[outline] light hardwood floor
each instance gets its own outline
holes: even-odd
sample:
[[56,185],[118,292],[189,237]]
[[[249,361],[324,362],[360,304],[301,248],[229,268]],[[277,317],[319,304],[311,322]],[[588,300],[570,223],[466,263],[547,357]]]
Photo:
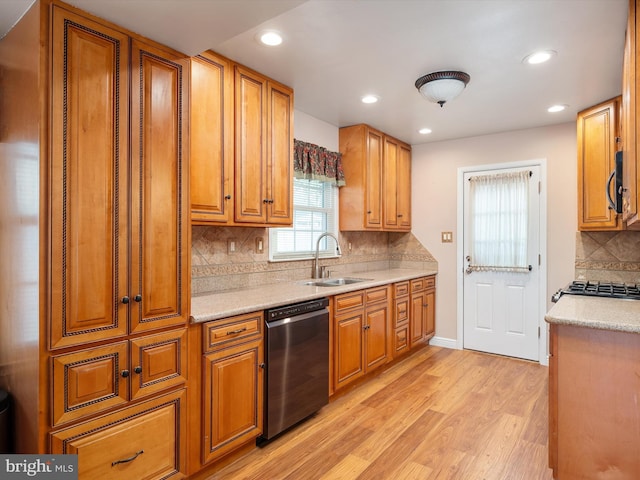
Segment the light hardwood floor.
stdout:
[[547,368],[534,363],[474,352],[426,347],[326,406],[318,414],[262,448],[257,449],[211,476],[209,480],[245,479],[264,480],[310,480],[314,479],[341,480],[387,479],[446,480],[552,480],[551,470],[547,468]]

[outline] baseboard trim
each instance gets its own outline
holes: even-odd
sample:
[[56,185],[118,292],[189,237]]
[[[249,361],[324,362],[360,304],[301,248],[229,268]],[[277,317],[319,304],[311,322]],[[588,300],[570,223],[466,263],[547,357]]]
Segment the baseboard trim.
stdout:
[[435,346],[453,349],[458,349],[457,344],[457,340],[443,337],[434,336],[434,337],[430,339],[429,344]]

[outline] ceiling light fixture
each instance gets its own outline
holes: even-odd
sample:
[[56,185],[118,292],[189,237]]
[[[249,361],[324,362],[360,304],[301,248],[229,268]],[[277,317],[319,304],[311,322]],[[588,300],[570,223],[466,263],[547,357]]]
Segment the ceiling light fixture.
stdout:
[[419,133],[424,135],[432,133],[432,130],[428,128],[422,128],[418,130],[418,134]]
[[556,105],[553,105],[546,110],[550,113],[556,113],[560,112],[564,110],[568,107],[568,105],[560,104]]
[[281,44],[283,40],[282,35],[275,31],[265,31],[258,34],[259,41],[263,44],[269,46],[276,46]]
[[534,64],[538,64],[543,63],[549,60],[558,53],[552,50],[545,50],[543,51],[538,51],[531,54],[527,56],[523,59],[523,63]]
[[369,104],[375,103],[378,102],[379,99],[380,98],[375,95],[366,95],[361,98],[362,103]]
[[470,80],[470,76],[466,73],[458,71],[441,71],[428,74],[421,77],[415,82],[415,86],[426,99],[432,102],[437,103],[442,107],[447,102],[458,96],[464,89]]

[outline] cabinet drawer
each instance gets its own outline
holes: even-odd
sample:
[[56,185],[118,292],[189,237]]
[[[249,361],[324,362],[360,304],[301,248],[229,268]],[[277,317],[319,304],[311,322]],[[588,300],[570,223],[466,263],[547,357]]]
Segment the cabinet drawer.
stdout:
[[408,323],[409,319],[409,309],[410,301],[408,297],[399,300],[395,300],[395,327],[399,327]]
[[367,305],[381,301],[385,301],[388,297],[388,293],[389,289],[387,285],[386,287],[375,288],[366,290],[366,301]]
[[206,353],[220,347],[227,346],[229,343],[241,340],[246,340],[261,335],[263,326],[263,312],[255,312],[248,314],[242,315],[218,321],[207,322],[203,327],[204,331],[203,337],[204,341],[203,349]]
[[181,385],[186,382],[187,349],[187,337],[186,328],[178,331],[141,337],[131,342],[131,398],[134,399],[153,394],[170,387]]
[[51,357],[52,367],[51,385],[53,394],[52,409],[52,422],[54,426],[64,423],[123,404],[127,401],[127,379],[121,375],[121,371],[129,369],[127,342],[121,342],[114,344],[90,349],[64,355]]
[[398,354],[408,349],[408,324],[406,326],[396,329],[395,334],[395,349],[393,353]]
[[184,478],[183,470],[185,454],[180,441],[186,433],[186,421],[184,403],[184,390],[182,390],[88,422],[66,429],[51,434],[51,453],[56,454],[78,454],[78,478],[119,480],[144,479]]
[[430,277],[425,277],[425,288],[435,288],[435,276],[428,276]]
[[[411,292],[417,292],[425,290],[427,288],[428,278],[426,277],[425,277],[417,279],[411,280]],[[435,282],[432,277],[430,277],[433,281],[433,285],[435,285]]]
[[394,284],[394,298],[397,298],[409,294],[410,282],[408,281],[403,281],[405,282],[401,282]]
[[335,296],[335,309],[336,313],[356,307],[360,307],[364,305],[364,290],[359,290],[361,291],[352,292],[339,295]]

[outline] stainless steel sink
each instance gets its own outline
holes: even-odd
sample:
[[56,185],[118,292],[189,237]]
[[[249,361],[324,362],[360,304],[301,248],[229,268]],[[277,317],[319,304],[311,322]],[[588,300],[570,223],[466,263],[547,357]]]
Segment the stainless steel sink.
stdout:
[[371,279],[360,278],[345,277],[341,278],[326,278],[307,281],[299,282],[305,285],[321,287],[332,287],[341,286],[368,281]]

